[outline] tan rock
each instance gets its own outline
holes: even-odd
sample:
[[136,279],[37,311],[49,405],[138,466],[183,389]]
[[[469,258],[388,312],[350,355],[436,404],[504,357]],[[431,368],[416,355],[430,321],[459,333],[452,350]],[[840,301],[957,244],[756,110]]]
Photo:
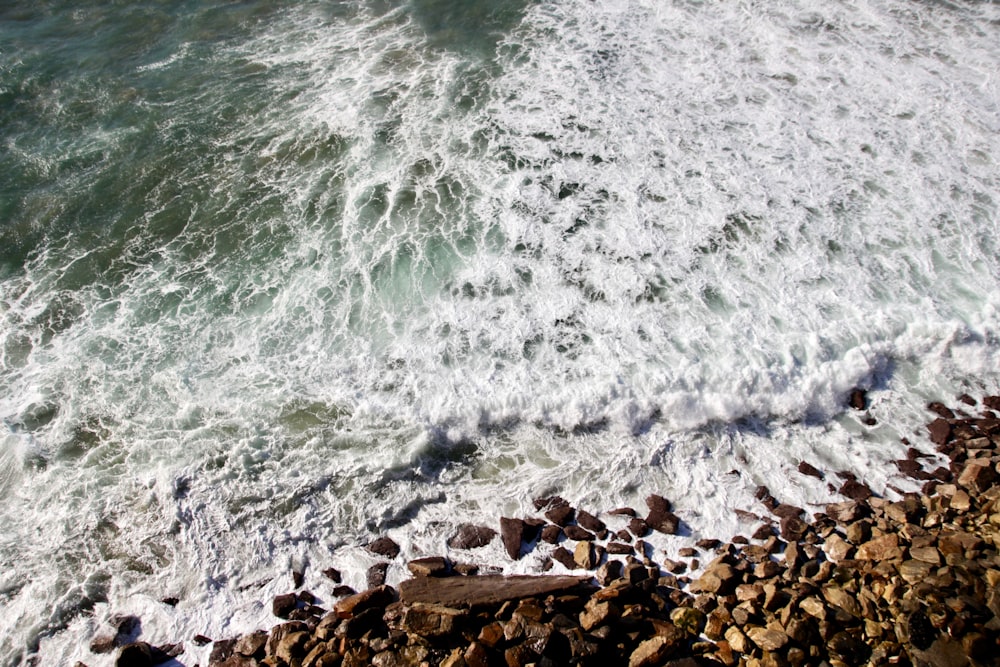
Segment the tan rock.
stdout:
[[991,487],[996,481],[998,476],[991,460],[987,459],[973,459],[968,461],[958,479],[959,485],[978,493],[982,493]]
[[967,512],[971,506],[971,499],[968,493],[963,490],[958,490],[951,496],[949,504],[950,508],[959,512]]
[[827,556],[834,562],[839,562],[849,558],[855,548],[842,537],[836,534],[832,534],[826,540],[824,545]]
[[820,620],[824,620],[827,615],[827,609],[824,603],[818,598],[814,596],[809,596],[799,601],[799,608],[805,613]]
[[906,581],[912,584],[919,583],[929,576],[933,567],[930,563],[911,559],[903,562],[899,567],[900,576]]
[[733,626],[725,631],[725,639],[733,651],[745,654],[749,653],[753,650],[753,646],[745,634],[737,626]]
[[349,596],[338,601],[334,606],[334,611],[339,618],[350,618],[369,608],[384,608],[395,599],[395,590],[389,586],[383,585]]
[[580,625],[585,631],[589,631],[599,626],[604,625],[617,619],[621,615],[618,607],[611,602],[600,602],[592,598],[586,605],[584,609],[579,616]]
[[454,633],[456,621],[469,615],[467,611],[434,604],[417,603],[407,607],[403,619],[402,627],[406,632],[426,637],[442,637]]
[[857,618],[862,617],[862,612],[860,604],[855,596],[841,588],[834,586],[827,586],[822,589],[822,593],[827,602],[831,605],[840,609]]
[[734,589],[739,577],[737,572],[729,565],[725,563],[718,563],[710,567],[694,584],[692,590],[696,592],[704,592],[722,594],[726,594]]
[[657,636],[642,642],[638,646],[631,655],[629,661],[629,667],[654,667],[661,664],[666,658],[676,650],[678,642],[674,638],[663,636]]
[[789,642],[789,637],[784,632],[775,629],[760,627],[750,627],[746,633],[750,640],[760,648],[765,651],[776,651],[784,647]]
[[878,561],[883,561],[901,558],[902,556],[897,535],[890,533],[866,542],[858,547],[856,557],[859,560]]
[[940,565],[941,561],[940,554],[936,547],[930,546],[924,547],[911,547],[909,551],[910,556],[915,560],[922,561],[934,565]]
[[588,570],[593,569],[595,563],[593,545],[588,541],[582,541],[575,546],[573,557],[574,561],[580,568]]

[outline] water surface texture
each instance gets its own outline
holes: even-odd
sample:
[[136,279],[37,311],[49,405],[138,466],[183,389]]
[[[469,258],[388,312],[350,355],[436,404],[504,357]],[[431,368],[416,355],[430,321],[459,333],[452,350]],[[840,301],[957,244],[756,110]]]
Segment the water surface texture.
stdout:
[[[445,540],[458,523],[525,514],[532,497],[556,492],[597,513],[660,492],[675,500],[689,536],[725,536],[741,529],[731,509],[752,506],[756,484],[809,508],[836,497],[823,483],[793,472],[800,458],[831,470],[852,469],[875,488],[912,488],[886,462],[901,455],[929,400],[1000,392],[1000,87],[1000,5],[985,2],[580,0],[136,1],[43,0],[0,8],[0,664],[112,664],[85,647],[110,614],[138,613],[148,641],[187,641],[184,665],[207,660],[189,640],[197,632],[221,639],[271,622],[268,597],[291,588],[290,569],[306,567],[306,585],[327,600],[321,570],[334,564],[359,588],[373,559],[361,546],[388,532],[409,556],[446,552]],[[539,571],[546,546],[514,564],[495,546],[450,556],[519,572]],[[845,409],[853,386],[869,388],[875,427]],[[661,537],[655,545],[672,553],[688,539]],[[402,557],[389,571],[390,584],[404,576]]]

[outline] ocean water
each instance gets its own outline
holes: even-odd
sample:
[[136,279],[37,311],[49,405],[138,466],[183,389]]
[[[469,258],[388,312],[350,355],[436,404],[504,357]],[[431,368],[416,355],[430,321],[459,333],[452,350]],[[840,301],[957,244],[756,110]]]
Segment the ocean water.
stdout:
[[[745,529],[731,509],[753,509],[756,485],[809,508],[838,497],[825,483],[794,472],[803,458],[826,470],[852,470],[879,492],[914,489],[888,462],[904,453],[903,436],[921,446],[926,401],[1000,392],[1000,4],[966,1],[437,0],[169,0],[125,2],[42,0],[0,6],[0,664],[114,664],[86,648],[112,614],[137,614],[149,642],[185,641],[184,665],[207,661],[193,634],[221,638],[270,624],[269,596],[292,589],[290,570],[306,568],[306,587],[330,601],[321,569],[338,566],[357,589],[374,559],[362,545],[388,533],[405,552],[389,569],[390,584],[404,578],[404,558],[438,553],[515,572],[539,572],[547,546],[513,563],[498,544],[464,554],[444,545],[458,524],[529,514],[533,497],[556,493],[595,513],[661,493],[675,501],[685,535],[652,539],[667,555],[696,537],[725,537]],[[854,386],[869,389],[874,427],[845,406]]]

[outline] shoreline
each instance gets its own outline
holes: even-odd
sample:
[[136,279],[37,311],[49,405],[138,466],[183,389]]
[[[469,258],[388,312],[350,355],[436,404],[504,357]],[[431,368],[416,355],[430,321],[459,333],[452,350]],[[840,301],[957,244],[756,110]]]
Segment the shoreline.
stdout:
[[[332,612],[309,590],[279,595],[271,602],[274,615],[283,621],[269,630],[214,641],[201,635],[188,639],[198,645],[212,644],[209,667],[319,667],[365,665],[445,665],[449,667],[618,664],[634,667],[713,665],[1000,665],[1000,418],[1000,397],[973,398],[963,394],[954,409],[934,401],[926,407],[937,417],[926,425],[927,439],[909,447],[906,458],[894,462],[901,473],[924,483],[921,493],[906,493],[895,503],[880,497],[849,472],[822,471],[802,460],[798,472],[836,483],[845,499],[813,514],[774,498],[766,487],[757,488],[758,508],[734,510],[755,531],[725,543],[707,538],[693,542],[673,561],[643,540],[651,531],[675,535],[681,522],[666,498],[650,494],[645,512],[620,507],[601,514],[627,520],[629,528],[613,532],[603,520],[558,497],[535,499],[536,516],[500,519],[498,528],[465,524],[448,541],[450,547],[470,550],[501,539],[509,557],[516,561],[542,541],[557,545],[543,570],[555,561],[582,575],[479,575],[477,567],[432,555],[406,564],[413,577],[396,588],[384,585],[386,567],[399,556],[399,546],[386,536],[372,542],[367,549],[385,559],[368,571],[368,588],[360,593],[341,585],[334,589]],[[118,651],[117,665],[185,664],[183,643],[154,647],[136,640],[127,617],[90,644],[95,653]],[[847,403],[857,411],[865,410],[865,392],[855,389]],[[951,464],[928,469],[931,450],[948,457]],[[323,573],[337,585],[341,574],[331,567]]]

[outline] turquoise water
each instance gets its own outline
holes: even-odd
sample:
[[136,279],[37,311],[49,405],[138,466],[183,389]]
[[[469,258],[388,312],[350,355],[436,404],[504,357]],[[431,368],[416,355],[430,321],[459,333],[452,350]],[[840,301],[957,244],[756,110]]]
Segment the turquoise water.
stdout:
[[[729,506],[747,502],[760,481],[801,503],[824,501],[828,490],[788,476],[800,457],[866,471],[872,484],[906,485],[881,467],[922,419],[926,400],[998,392],[998,212],[1000,8],[988,3],[477,2],[414,0],[407,2],[227,2],[35,3],[29,8],[0,7],[0,561],[0,663],[103,663],[85,647],[111,613],[139,613],[148,639],[170,642],[200,633],[221,636],[270,621],[256,601],[282,589],[290,565],[337,563],[359,586],[368,563],[360,544],[389,530],[409,553],[440,551],[453,524],[526,511],[531,496],[555,492],[599,510],[657,491],[673,496],[697,535],[734,531]],[[866,428],[844,410],[844,396],[856,384],[870,389],[878,427]],[[541,562],[509,563],[499,549],[467,557],[529,572]],[[156,602],[168,594],[182,599],[174,610]]]

